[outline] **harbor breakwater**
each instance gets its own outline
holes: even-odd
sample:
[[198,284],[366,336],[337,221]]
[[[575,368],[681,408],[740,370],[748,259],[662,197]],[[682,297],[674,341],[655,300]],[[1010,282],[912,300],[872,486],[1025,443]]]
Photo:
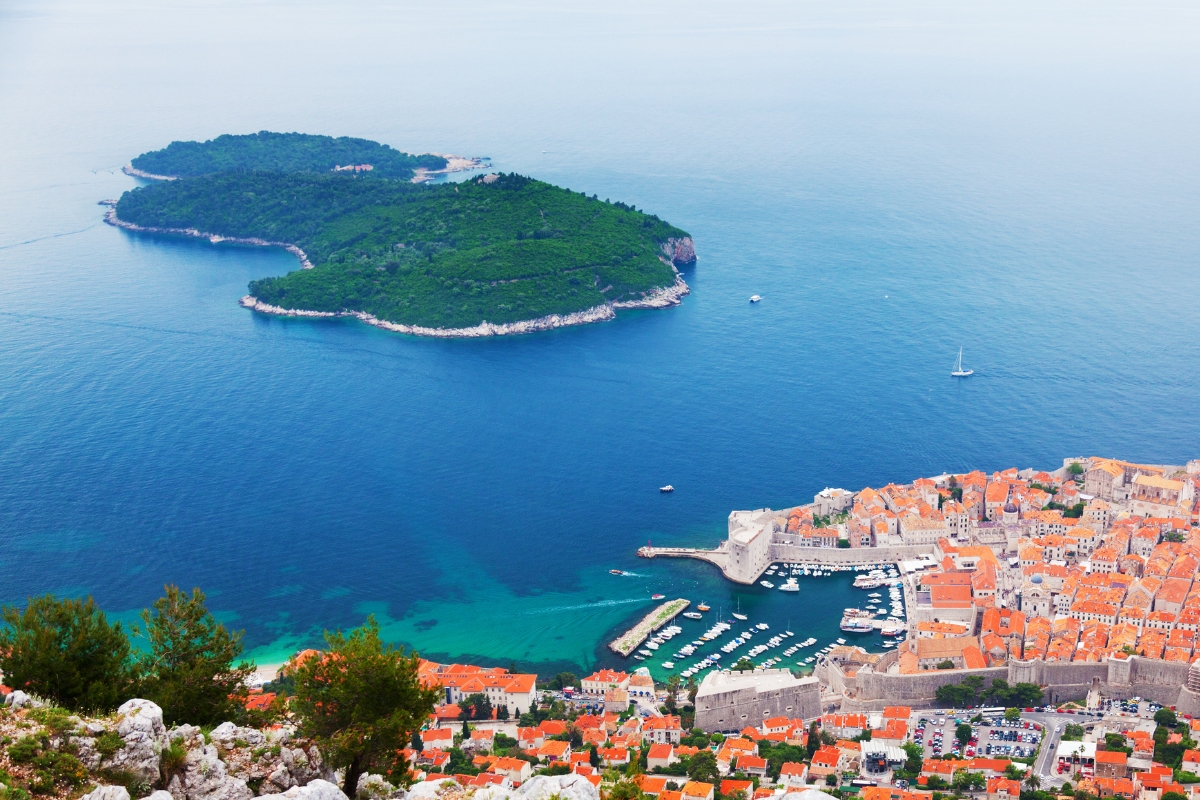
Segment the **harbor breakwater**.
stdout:
[[764,565],[755,572],[738,571],[729,542],[725,541],[713,549],[644,546],[637,551],[639,556],[645,558],[689,558],[707,562],[719,568],[725,577],[734,582],[747,585],[754,584],[767,564],[781,562],[814,564],[828,566],[861,566],[871,564],[894,563],[905,560],[915,559],[935,552],[932,545],[915,545],[862,548],[815,548],[776,544],[771,546],[765,557]]

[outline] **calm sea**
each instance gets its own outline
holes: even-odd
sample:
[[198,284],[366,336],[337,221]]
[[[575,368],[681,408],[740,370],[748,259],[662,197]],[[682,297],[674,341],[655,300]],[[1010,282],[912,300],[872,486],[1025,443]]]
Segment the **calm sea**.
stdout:
[[[126,616],[154,601],[166,582],[202,587],[224,619],[244,629],[253,656],[270,663],[374,612],[390,637],[432,656],[551,670],[610,662],[602,643],[651,607],[651,592],[700,600],[828,641],[836,634],[836,610],[856,599],[844,577],[807,581],[799,596],[731,587],[704,564],[637,560],[640,544],[715,545],[731,509],[796,505],[827,485],[854,489],[951,470],[1058,465],[1062,457],[1093,453],[1175,464],[1200,455],[1200,15],[1183,3],[698,2],[460,3],[14,3],[0,7],[0,602],[20,602],[31,593],[92,594],[107,609]],[[686,276],[694,292],[675,310],[623,313],[613,323],[491,341],[427,341],[351,323],[257,317],[236,306],[249,280],[293,270],[295,260],[279,252],[132,235],[101,224],[101,201],[136,185],[118,171],[133,155],[171,142],[262,129],[365,136],[408,150],[491,156],[496,166],[637,205],[693,233],[700,261]],[[960,346],[973,379],[948,376]]]

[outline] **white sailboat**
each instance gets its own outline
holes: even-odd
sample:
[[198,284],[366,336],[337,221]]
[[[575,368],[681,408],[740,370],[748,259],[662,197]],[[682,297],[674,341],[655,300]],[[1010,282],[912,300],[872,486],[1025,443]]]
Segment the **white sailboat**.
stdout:
[[960,351],[954,369],[951,374],[955,377],[966,377],[973,374],[973,370],[964,370],[962,364],[962,349],[960,346]]

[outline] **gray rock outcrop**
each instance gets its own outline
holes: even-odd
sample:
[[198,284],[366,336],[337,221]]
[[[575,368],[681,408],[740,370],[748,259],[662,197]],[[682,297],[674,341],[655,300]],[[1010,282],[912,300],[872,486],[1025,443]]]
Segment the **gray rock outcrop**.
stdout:
[[453,778],[443,777],[416,783],[409,787],[407,794],[407,800],[425,800],[439,797],[449,789],[454,789],[459,786]]
[[280,796],[293,800],[348,800],[345,794],[334,784],[322,779],[316,779],[303,786],[292,787]]
[[184,769],[170,778],[167,789],[175,800],[250,800],[254,795],[245,780],[229,776],[216,745],[197,743],[195,737],[181,738],[182,743],[197,745],[188,748]]
[[[161,708],[151,701],[140,699],[131,699],[118,708],[118,721],[116,731],[125,744],[102,763],[106,768],[131,772],[148,785],[157,783],[160,776],[161,751],[167,745],[167,737]],[[88,766],[94,760],[98,766],[101,760],[89,740],[77,740],[80,745],[81,760]]]
[[391,784],[381,775],[368,773],[360,776],[356,790],[356,800],[399,800],[406,797],[407,793]]
[[23,708],[35,708],[40,707],[44,704],[22,690],[14,690],[5,697],[5,704],[15,710]]
[[510,789],[494,785],[491,785],[478,788],[473,796],[473,800],[511,800],[518,797],[518,790]]
[[266,737],[259,729],[239,727],[230,722],[225,722],[213,729],[209,735],[209,739],[228,749],[235,746],[248,746],[255,747],[263,745],[266,741]]
[[599,795],[595,786],[582,775],[569,774],[553,776],[535,776],[522,784],[517,793],[528,800],[548,800],[552,797],[557,797],[563,800],[599,800]]
[[126,788],[122,786],[99,786],[90,793],[83,796],[80,800],[130,800],[130,794]]

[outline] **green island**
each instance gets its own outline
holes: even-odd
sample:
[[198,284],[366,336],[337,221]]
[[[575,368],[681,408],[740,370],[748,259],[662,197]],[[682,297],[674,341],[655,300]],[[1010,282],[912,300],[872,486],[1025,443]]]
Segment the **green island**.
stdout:
[[381,177],[409,180],[415,177],[418,170],[436,171],[445,169],[448,163],[445,157],[432,154],[412,155],[366,139],[262,131],[256,134],[240,135],[226,134],[205,142],[177,141],[163,149],[142,154],[131,160],[131,166],[138,172],[162,177],[183,178],[225,172],[248,171],[293,172],[326,172],[369,164],[372,173]]
[[[127,191],[109,213],[109,222],[130,229],[286,247],[300,258],[302,268],[288,274],[251,282],[243,305],[269,313],[308,316],[354,315],[372,324],[409,333],[468,336],[523,332],[613,318],[615,308],[676,305],[688,289],[675,268],[696,260],[689,234],[635,208],[514,174],[490,174],[459,183],[412,183],[414,166],[401,159],[388,169],[378,168],[367,146],[408,159],[425,160],[370,142],[286,134],[256,134],[256,143],[230,144],[226,136],[204,143],[177,143],[132,161],[136,170],[174,178]],[[364,143],[351,160],[374,167],[369,171],[339,171],[327,166],[333,143]]]

